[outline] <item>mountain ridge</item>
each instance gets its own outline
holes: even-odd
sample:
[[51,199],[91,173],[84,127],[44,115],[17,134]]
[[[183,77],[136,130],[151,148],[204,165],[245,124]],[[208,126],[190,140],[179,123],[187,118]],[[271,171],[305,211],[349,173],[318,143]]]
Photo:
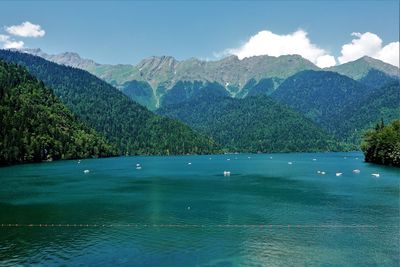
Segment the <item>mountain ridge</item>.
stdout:
[[203,154],[218,151],[217,145],[211,139],[195,132],[187,126],[176,121],[158,116],[132,100],[109,84],[86,71],[80,69],[57,64],[33,55],[5,50],[0,50],[0,58],[7,62],[16,64],[26,67],[32,75],[44,82],[79,119],[105,136],[111,143],[116,145],[120,154],[148,155],[163,154]]

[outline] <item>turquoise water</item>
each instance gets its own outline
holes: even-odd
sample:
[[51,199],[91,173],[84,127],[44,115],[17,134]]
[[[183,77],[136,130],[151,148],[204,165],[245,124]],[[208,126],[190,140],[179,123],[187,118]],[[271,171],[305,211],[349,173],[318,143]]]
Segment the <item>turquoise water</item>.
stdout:
[[[73,161],[64,161],[14,166],[0,169],[0,265],[91,266],[399,266],[399,223],[400,169],[363,163],[361,153],[294,153],[290,154],[225,155],[165,157],[127,157]],[[230,171],[232,175],[224,177],[223,171]],[[380,178],[374,177],[371,173],[380,173]],[[360,174],[353,173],[353,169],[360,169]],[[135,164],[140,164],[142,168],[138,171]],[[316,172],[325,171],[325,176]]]

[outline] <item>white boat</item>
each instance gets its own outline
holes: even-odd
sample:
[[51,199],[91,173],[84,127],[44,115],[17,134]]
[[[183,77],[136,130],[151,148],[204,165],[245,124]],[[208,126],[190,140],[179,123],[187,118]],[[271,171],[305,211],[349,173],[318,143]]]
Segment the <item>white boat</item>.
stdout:
[[337,174],[336,172],[336,176],[342,176],[342,173],[338,172]]
[[137,162],[136,167],[139,167],[141,165],[138,163]]
[[326,173],[323,171],[321,171],[321,175],[325,175]]
[[230,176],[231,172],[229,171],[225,171],[223,172],[224,176]]
[[289,166],[290,165],[294,164],[292,162],[288,162]]
[[380,174],[378,173],[372,173],[371,175],[378,178],[380,177]]
[[136,168],[137,170],[141,170],[143,168],[141,166],[137,166]]
[[89,173],[90,171],[87,169],[83,171],[85,174]]
[[360,170],[359,169],[355,169],[354,168],[353,173],[358,174],[360,173]]
[[191,165],[193,163],[189,162],[188,165]]

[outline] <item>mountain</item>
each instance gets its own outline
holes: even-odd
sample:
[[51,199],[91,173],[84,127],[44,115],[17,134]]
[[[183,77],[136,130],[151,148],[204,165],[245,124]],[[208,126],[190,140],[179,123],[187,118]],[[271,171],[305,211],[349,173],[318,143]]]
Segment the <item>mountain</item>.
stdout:
[[359,143],[363,130],[375,123],[383,117],[387,122],[399,117],[399,93],[398,80],[391,79],[389,85],[378,88],[374,88],[367,86],[348,77],[334,72],[316,71],[303,71],[288,78],[277,88],[271,96],[282,103],[284,103],[298,111],[321,126],[330,133],[335,135],[340,140],[355,144]]
[[148,108],[151,109],[157,105],[158,105],[157,100],[151,87],[147,82],[134,80],[124,83],[121,91],[127,96],[131,99]]
[[211,101],[216,98],[225,97],[229,97],[229,93],[225,89],[223,86],[215,82],[189,81],[178,81],[170,90],[161,97],[161,106],[167,106],[181,103],[199,98],[205,99],[206,98]]
[[185,125],[170,119],[157,116],[142,106],[138,104],[110,85],[87,72],[79,69],[56,64],[33,55],[5,50],[0,50],[0,58],[8,62],[18,64],[26,67],[32,75],[44,82],[79,119],[105,136],[109,142],[116,145],[120,154],[176,154],[199,153],[211,153],[217,151],[215,144],[212,140],[196,133]]
[[382,120],[388,123],[400,118],[400,86],[399,81],[394,81],[372,92],[368,97],[356,104],[347,106],[331,120],[329,131],[335,135],[340,136],[346,139],[345,141],[353,143],[359,143],[364,132],[373,127]]
[[400,75],[399,68],[390,64],[381,61],[367,56],[358,59],[354,61],[324,69],[324,70],[329,71],[333,71],[338,73],[344,75],[356,80],[360,80],[366,76],[372,70],[376,70],[381,72],[389,76],[398,78]]
[[374,69],[372,69],[368,71],[368,72],[364,77],[358,80],[361,83],[371,88],[379,88],[387,84],[392,83],[396,81],[399,81],[400,77],[392,76],[389,75],[381,71]]
[[83,69],[87,69],[93,67],[99,66],[101,65],[97,63],[92,60],[88,59],[84,59],[79,56],[79,54],[72,52],[66,52],[56,55],[51,55],[44,52],[40,49],[25,49],[21,51],[27,53],[37,56],[41,57],[49,61],[51,61],[59,64],[73,67]]
[[343,148],[334,139],[309,120],[287,107],[278,103],[268,96],[259,96],[240,99],[227,97],[213,98],[212,99],[205,97],[164,107],[158,110],[158,113],[179,120],[212,137],[219,143],[231,151],[250,152],[282,152],[305,151],[320,151],[335,150]]
[[[309,61],[298,55],[287,55],[278,57],[266,56],[258,56],[247,58],[240,60],[235,56],[231,56],[215,61],[204,61],[193,58],[187,60],[179,61],[170,56],[152,57],[142,60],[138,65],[103,65],[81,58],[74,53],[65,53],[58,55],[49,55],[44,53],[40,50],[25,50],[25,52],[36,55],[57,63],[80,68],[86,70],[116,87],[124,92],[130,92],[129,96],[135,100],[153,110],[161,106],[162,104],[161,98],[170,93],[169,90],[173,88],[178,82],[190,82],[217,83],[224,87],[227,92],[233,97],[242,97],[246,96],[251,88],[244,86],[253,80],[257,83],[263,79],[271,79],[273,87],[268,89],[269,92],[274,90],[284,79],[302,70],[318,70],[319,68]],[[152,93],[146,88],[147,98],[140,94],[143,92],[143,82],[147,83],[152,88]],[[134,85],[140,87],[135,89]],[[192,90],[188,88],[183,91]]]
[[44,160],[51,160],[109,156],[116,155],[116,149],[112,146],[100,135],[90,128],[77,121],[70,110],[47,88],[42,83],[32,76],[23,68],[14,65],[10,65],[0,60],[0,122],[1,126],[0,133],[0,165],[22,162],[38,162]]
[[[151,57],[143,60],[137,65],[122,64],[116,65],[99,64],[87,59],[80,58],[76,53],[65,53],[58,55],[48,55],[39,50],[26,50],[26,52],[38,55],[54,62],[84,69],[104,80],[121,90],[134,100],[153,110],[163,106],[162,98],[168,98],[171,89],[180,82],[187,82],[188,88],[181,89],[181,101],[187,101],[185,95],[190,91],[194,91],[191,83],[204,82],[217,83],[224,88],[230,96],[240,98],[262,94],[270,95],[287,78],[301,71],[308,70],[322,70],[299,55],[289,55],[277,57],[267,56],[256,56],[240,60],[235,56],[231,56],[215,61],[204,61],[193,58],[181,61],[169,56]],[[400,77],[398,68],[382,61],[365,56],[355,61],[324,69],[321,71],[333,71],[354,79],[371,88],[378,88]],[[180,98],[176,93],[172,92],[174,99]]]
[[273,98],[292,107],[317,123],[328,127],[331,120],[347,106],[360,102],[366,95],[370,93],[371,89],[348,77],[334,72],[318,71],[303,71],[292,76],[285,80],[275,91],[272,95]]

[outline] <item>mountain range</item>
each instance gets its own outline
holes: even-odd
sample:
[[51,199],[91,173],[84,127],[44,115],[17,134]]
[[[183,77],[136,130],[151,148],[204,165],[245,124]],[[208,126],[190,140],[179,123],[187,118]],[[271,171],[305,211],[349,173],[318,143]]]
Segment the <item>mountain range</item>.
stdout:
[[144,107],[133,101],[112,86],[87,72],[79,69],[57,64],[29,54],[4,50],[0,50],[0,60],[25,67],[31,74],[41,81],[76,115],[79,120],[105,137],[109,142],[117,147],[119,154],[160,154],[164,154],[210,153],[218,151],[217,147],[211,139],[195,132],[185,125],[177,121],[155,115]]
[[146,58],[136,65],[117,65],[101,64],[89,59],[82,59],[78,54],[69,52],[57,55],[49,55],[38,49],[31,49],[23,52],[0,50],[0,60],[23,66],[35,77],[43,82],[72,112],[78,120],[106,138],[107,142],[116,147],[119,154],[163,154],[212,153],[218,151],[262,152],[323,151],[357,149],[363,132],[380,120],[388,122],[400,117],[399,68],[365,56],[352,62],[326,69],[320,69],[309,61],[297,55],[290,55],[277,57],[259,56],[240,60],[234,56],[215,61],[205,61],[194,59],[180,61],[168,56]]
[[[240,60],[235,56],[231,56],[215,61],[204,61],[193,58],[187,60],[179,61],[170,56],[152,57],[143,60],[136,65],[122,64],[114,65],[97,63],[89,59],[82,59],[78,54],[68,52],[57,55],[49,55],[38,49],[33,49],[24,51],[39,56],[56,63],[83,69],[104,80],[124,92],[129,92],[129,96],[134,100],[152,110],[165,106],[164,100],[177,83],[184,81],[216,82],[225,88],[226,92],[232,97],[240,98],[261,93],[271,94],[287,78],[301,71],[307,70],[326,71],[336,72],[349,77],[366,85],[370,85],[376,88],[382,86],[389,81],[400,77],[399,68],[370,57],[365,56],[355,61],[325,69],[321,69],[309,61],[298,55],[288,55],[276,57],[268,56],[256,56]],[[135,91],[132,86],[132,81],[140,81],[141,85]]]

